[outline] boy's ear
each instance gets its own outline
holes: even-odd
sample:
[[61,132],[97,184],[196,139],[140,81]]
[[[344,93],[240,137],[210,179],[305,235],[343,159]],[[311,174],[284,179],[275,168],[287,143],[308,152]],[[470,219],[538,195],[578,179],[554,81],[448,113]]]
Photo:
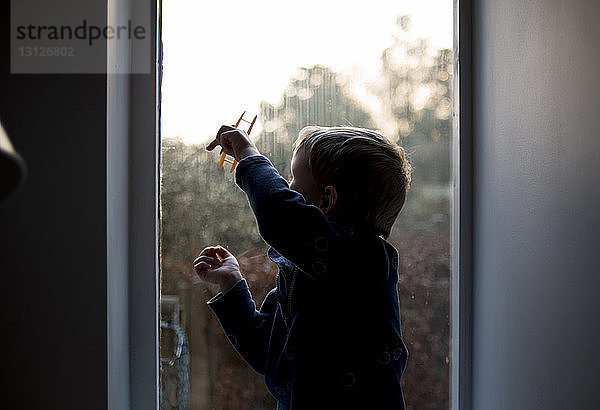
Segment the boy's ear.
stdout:
[[336,188],[333,186],[327,186],[324,188],[324,192],[322,196],[320,208],[328,218],[332,215],[335,208],[337,204],[338,197]]

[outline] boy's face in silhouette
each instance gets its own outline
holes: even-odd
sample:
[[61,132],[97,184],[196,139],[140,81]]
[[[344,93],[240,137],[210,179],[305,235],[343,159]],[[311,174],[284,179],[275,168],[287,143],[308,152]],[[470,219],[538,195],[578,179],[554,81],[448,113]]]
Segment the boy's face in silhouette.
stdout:
[[290,183],[290,189],[299,192],[305,199],[307,203],[317,206],[321,205],[322,198],[321,193],[317,186],[316,182],[308,166],[308,159],[302,147],[295,154],[292,159],[291,164],[292,179]]

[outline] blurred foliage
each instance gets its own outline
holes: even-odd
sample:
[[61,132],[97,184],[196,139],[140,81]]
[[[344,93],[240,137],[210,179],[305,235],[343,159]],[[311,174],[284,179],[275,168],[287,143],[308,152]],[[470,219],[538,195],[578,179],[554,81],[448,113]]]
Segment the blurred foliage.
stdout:
[[343,125],[370,128],[374,125],[370,115],[350,96],[340,75],[335,73],[328,67],[317,65],[310,68],[300,68],[296,77],[292,79],[286,88],[280,104],[274,105],[264,102],[260,103],[260,115],[264,123],[264,129],[257,141],[257,146],[262,153],[270,158],[280,173],[284,176],[290,175],[290,163],[292,155],[292,146],[302,128],[309,125],[330,126],[338,126]]
[[195,145],[187,145],[180,141],[164,141],[162,148],[161,207],[161,220],[162,294],[177,294],[179,281],[188,281],[193,275],[191,268],[193,260],[204,247],[220,244],[236,255],[247,249],[265,246],[257,230],[254,218],[244,193],[235,185],[234,176],[225,169],[217,169],[218,155],[214,152],[207,152],[203,146]]
[[[404,147],[414,168],[413,181],[405,206],[388,239],[399,251],[401,258],[399,288],[404,338],[410,352],[408,366],[403,382],[408,409],[440,409],[449,407],[449,337],[450,233],[449,229],[450,199],[452,60],[451,50],[432,50],[426,40],[411,38],[408,31],[409,21],[404,15],[398,19],[398,32],[390,46],[382,52],[380,76],[368,89],[379,103],[378,116],[359,103],[350,91],[350,85],[340,75],[321,65],[301,68],[285,89],[279,104],[261,103],[259,114],[265,127],[255,140],[259,150],[268,156],[283,176],[288,177],[293,143],[300,129],[307,125],[348,125],[385,130],[390,138]],[[195,283],[192,261],[205,246],[221,244],[237,255],[258,306],[275,281],[276,269],[266,256],[266,245],[259,236],[253,216],[244,193],[237,187],[228,169],[217,169],[218,153],[206,151],[203,146],[187,145],[176,139],[164,139],[162,149],[161,208],[161,293],[175,295]],[[274,404],[262,381],[234,352],[214,317],[210,315],[206,331],[210,346],[191,346],[191,350],[208,349],[210,358],[211,408],[224,409],[272,408]],[[216,292],[215,288],[203,284],[207,299]],[[206,305],[186,307],[189,311],[206,310]]]

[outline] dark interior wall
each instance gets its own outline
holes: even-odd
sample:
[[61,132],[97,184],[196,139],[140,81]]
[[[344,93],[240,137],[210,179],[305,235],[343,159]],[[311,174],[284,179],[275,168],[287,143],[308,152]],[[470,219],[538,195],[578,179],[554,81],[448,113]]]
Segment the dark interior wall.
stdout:
[[598,258],[600,247],[600,49],[600,3],[594,0],[542,0],[518,1],[475,0],[473,37],[474,107],[474,280],[473,409],[598,409],[598,381],[600,377],[600,328],[598,324],[600,277]]
[[[2,358],[3,390],[0,407],[26,409],[106,409],[106,374],[107,370],[106,323],[106,81],[104,75],[11,75],[9,63],[10,2],[4,1],[1,7],[0,17],[2,24],[0,90],[0,118],[15,148],[27,163],[28,177],[21,189],[0,206],[0,271],[2,279],[1,305],[3,334],[3,353]],[[89,13],[106,13],[106,1],[89,1]]]
[[[598,262],[600,219],[600,110],[598,82],[600,24],[600,6],[596,1],[534,0],[528,2],[480,0],[474,2],[474,66],[475,214],[473,400],[475,409],[594,408],[600,374],[598,312],[600,308]],[[104,75],[9,75],[9,2],[1,3],[2,33],[0,55],[0,117],[14,146],[27,163],[30,175],[20,191],[0,206],[0,271],[3,279],[0,303],[3,322],[3,408],[84,409],[106,408],[106,146],[106,83]],[[97,2],[100,13],[105,2]]]

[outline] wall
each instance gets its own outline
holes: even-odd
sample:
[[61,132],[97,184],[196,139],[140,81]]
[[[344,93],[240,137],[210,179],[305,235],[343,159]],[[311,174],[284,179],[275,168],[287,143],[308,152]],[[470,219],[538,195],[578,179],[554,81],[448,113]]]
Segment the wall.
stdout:
[[525,2],[481,0],[474,2],[473,52],[474,58],[474,227],[473,405],[475,409],[584,409],[597,407],[597,384],[600,379],[600,328],[597,321],[600,308],[600,269],[597,264],[600,247],[600,99],[599,75],[600,59],[600,3],[595,1],[535,0]]
[[[517,409],[592,408],[600,372],[598,319],[600,279],[596,258],[600,245],[600,138],[598,88],[600,6],[594,1],[551,1],[533,0],[528,2],[480,0],[474,6],[474,69],[475,205],[473,403],[476,409]],[[0,269],[3,293],[0,303],[3,321],[3,408],[106,408],[106,146],[106,81],[103,75],[9,75],[8,54],[9,11],[4,1],[1,17],[3,24],[0,83],[0,117],[16,149],[28,163],[29,177],[23,189],[0,207]]]
[[[29,172],[27,181],[20,191],[0,206],[0,272],[2,279],[0,305],[2,317],[3,352],[2,356],[3,390],[0,402],[2,408],[25,409],[106,409],[107,372],[106,239],[106,80],[104,75],[9,75],[9,2],[3,2],[0,18],[2,22],[0,61],[0,117],[15,148],[27,162]],[[93,1],[86,5],[90,13],[106,13],[106,1]]]

